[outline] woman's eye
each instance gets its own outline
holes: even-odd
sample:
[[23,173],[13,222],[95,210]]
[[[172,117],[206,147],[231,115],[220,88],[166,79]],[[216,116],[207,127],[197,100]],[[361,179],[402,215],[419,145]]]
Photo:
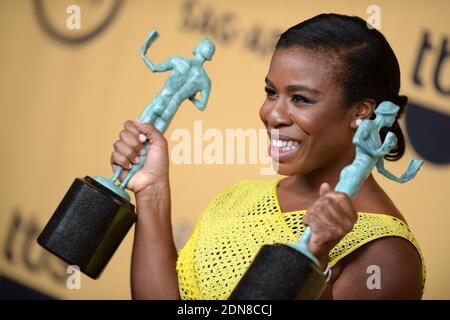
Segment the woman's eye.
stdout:
[[276,91],[270,88],[266,87],[265,88],[266,95],[268,98],[272,98],[276,96]]
[[310,103],[313,102],[309,99],[301,95],[293,95],[291,101],[294,103]]

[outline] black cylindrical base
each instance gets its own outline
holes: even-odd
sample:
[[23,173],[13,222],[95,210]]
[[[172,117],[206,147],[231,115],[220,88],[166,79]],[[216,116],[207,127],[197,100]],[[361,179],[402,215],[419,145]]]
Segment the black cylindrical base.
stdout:
[[83,180],[77,177],[38,238],[38,243],[48,250],[61,258],[71,265],[77,265],[83,273],[94,279],[98,278],[106,265],[137,218],[132,204],[119,196],[90,177],[86,176]]
[[325,288],[325,280],[322,271],[308,258],[296,250],[286,245],[278,244],[272,245],[264,245],[258,253],[249,268],[243,276],[230,296],[229,300],[280,300],[303,299],[319,299]]

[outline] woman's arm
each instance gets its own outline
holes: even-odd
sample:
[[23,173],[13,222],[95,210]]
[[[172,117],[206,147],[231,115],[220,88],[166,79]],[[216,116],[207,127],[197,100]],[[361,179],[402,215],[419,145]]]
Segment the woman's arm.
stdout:
[[120,138],[114,145],[115,150],[112,154],[111,161],[114,171],[118,164],[124,168],[120,177],[122,181],[132,164],[140,161],[138,156],[143,151],[143,143],[148,139],[150,146],[143,168],[135,174],[126,187],[135,193],[138,218],[135,228],[135,235],[133,247],[131,271],[131,286],[133,299],[179,299],[178,282],[176,270],[177,253],[175,247],[172,233],[170,199],[168,147],[166,139],[152,125],[145,125],[138,122],[126,121],[123,129],[120,133]]
[[409,241],[399,237],[386,237],[368,243],[351,254],[340,263],[342,270],[332,286],[332,297],[326,298],[351,300],[360,299],[420,299],[423,285],[421,260],[417,251]]
[[170,189],[168,181],[162,181],[156,185],[153,185],[151,190],[142,195],[136,195],[138,218],[136,225],[132,257],[131,272],[131,281],[132,295],[133,299],[179,299],[178,282],[176,268],[177,252],[174,243],[172,232],[170,209]]

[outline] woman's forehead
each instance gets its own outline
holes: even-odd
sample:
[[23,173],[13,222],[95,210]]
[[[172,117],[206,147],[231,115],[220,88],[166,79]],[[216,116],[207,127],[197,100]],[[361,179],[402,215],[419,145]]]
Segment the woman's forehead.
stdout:
[[276,82],[283,83],[283,85],[295,83],[307,85],[311,87],[321,87],[325,90],[328,86],[336,84],[334,74],[337,70],[338,64],[338,59],[335,55],[322,51],[317,51],[300,47],[295,47],[286,49],[278,49],[274,52],[267,77],[271,81],[276,84]]

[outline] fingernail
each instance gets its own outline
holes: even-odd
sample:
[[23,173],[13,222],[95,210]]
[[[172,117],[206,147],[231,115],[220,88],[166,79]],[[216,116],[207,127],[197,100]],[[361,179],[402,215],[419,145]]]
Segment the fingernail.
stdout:
[[145,135],[141,133],[138,137],[139,141],[144,142],[147,140],[146,136]]
[[146,149],[144,148],[142,149],[141,149],[139,153],[140,155],[144,155],[146,153]]
[[127,167],[128,169],[132,169],[132,164],[130,163]]
[[136,164],[140,162],[140,157],[135,157],[134,161]]

